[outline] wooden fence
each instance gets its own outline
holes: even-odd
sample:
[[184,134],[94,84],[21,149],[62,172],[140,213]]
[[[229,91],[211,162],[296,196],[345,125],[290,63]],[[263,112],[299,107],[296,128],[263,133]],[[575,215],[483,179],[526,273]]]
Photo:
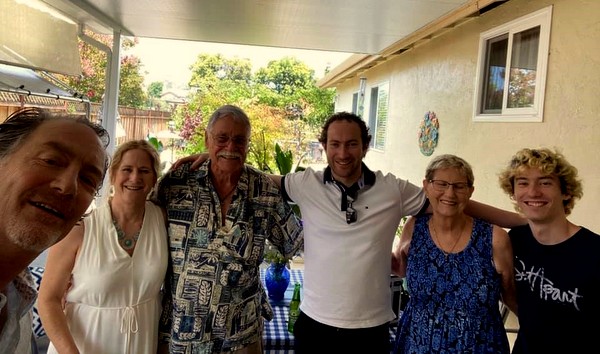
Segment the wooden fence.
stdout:
[[[101,105],[97,103],[91,103],[79,102],[74,102],[57,99],[20,95],[12,93],[0,92],[0,122],[3,122],[9,115],[23,107],[37,107],[44,108],[59,112],[67,112],[85,115],[89,108],[91,121],[100,122],[99,113],[101,109]],[[119,106],[118,110],[119,114],[119,121],[125,132],[124,136],[118,135],[115,141],[118,144],[128,140],[139,139],[145,139],[149,133],[157,133],[163,130],[168,130],[171,119],[171,112],[139,109]]]

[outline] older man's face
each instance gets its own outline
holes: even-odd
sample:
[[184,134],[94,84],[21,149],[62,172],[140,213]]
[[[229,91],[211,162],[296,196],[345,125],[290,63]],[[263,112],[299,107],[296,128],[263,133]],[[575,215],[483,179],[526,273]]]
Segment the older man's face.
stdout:
[[63,238],[87,210],[95,195],[97,188],[102,182],[106,152],[94,131],[89,127],[71,120],[61,119],[42,123],[15,152],[0,161],[0,191],[3,201],[0,205],[0,240],[8,240],[12,245],[31,252],[41,252]]
[[223,117],[215,122],[211,131],[207,133],[206,143],[211,161],[211,169],[217,173],[234,173],[238,172],[242,169],[247,156],[249,140],[249,133],[248,128],[244,124],[229,117]]

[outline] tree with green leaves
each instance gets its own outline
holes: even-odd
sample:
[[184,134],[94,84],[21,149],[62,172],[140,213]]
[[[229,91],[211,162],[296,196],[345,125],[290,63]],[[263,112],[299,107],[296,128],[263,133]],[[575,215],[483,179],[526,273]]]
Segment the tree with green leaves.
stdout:
[[147,91],[148,95],[148,96],[152,98],[160,98],[163,92],[164,86],[163,82],[156,81],[149,84]]
[[265,68],[260,68],[256,74],[256,82],[265,85],[284,97],[294,97],[300,90],[308,88],[315,85],[314,70],[310,69],[306,64],[293,57],[285,57],[281,59],[270,61]]
[[226,83],[227,88],[232,88],[232,83],[240,87],[236,89],[237,92],[231,94],[241,94],[250,97],[249,87],[252,81],[251,62],[247,59],[229,59],[225,58],[220,54],[200,54],[195,62],[191,67],[192,75],[188,85],[201,93],[214,90],[225,91],[221,94],[228,94],[221,83]]
[[268,99],[268,103],[277,106],[284,110],[288,124],[288,129],[295,153],[300,157],[306,149],[307,141],[315,138],[327,117],[333,113],[335,89],[321,89],[316,86],[316,80],[314,76],[314,70],[310,69],[306,64],[293,57],[285,57],[279,60],[270,61],[266,67],[258,70],[256,74],[256,80],[258,84],[262,85],[272,91],[264,96]]
[[[82,71],[82,75],[78,77],[59,75],[60,79],[65,82],[79,93],[86,95],[92,102],[102,102],[105,89],[105,82],[107,63],[107,58],[106,53],[93,46],[88,44],[80,39],[79,43]],[[139,58],[135,56],[122,56],[121,61],[119,93],[119,104],[125,106],[140,108],[144,107],[146,100],[143,85],[142,64]],[[86,30],[87,35],[104,44],[109,47],[112,47],[112,36],[97,34]],[[122,47],[125,49],[136,46],[137,40],[126,39],[122,41]]]
[[146,92],[147,94],[147,102],[146,107],[150,108],[151,107],[158,110],[164,110],[162,111],[170,110],[168,103],[161,99],[162,93],[163,95],[164,86],[163,82],[157,81],[150,83]]
[[228,59],[219,54],[200,54],[195,62],[191,67],[191,77],[188,84],[193,92],[192,96],[202,100],[202,104],[196,107],[202,112],[202,116],[208,117],[212,112],[225,103],[233,103],[250,99],[252,96],[250,85],[252,80],[251,65],[249,59]]
[[185,152],[192,153],[204,151],[204,129],[210,115],[219,107],[224,104],[238,104],[251,99],[252,95],[250,84],[252,79],[251,64],[248,59],[228,59],[219,54],[199,54],[195,63],[191,67],[191,77],[188,85],[192,89],[187,106],[179,106],[173,117],[177,127],[181,130],[182,135],[187,142]]
[[203,114],[200,108],[201,104],[201,97],[198,95],[193,95],[186,105],[179,106],[173,116],[173,119],[180,131],[182,137],[186,142],[184,153],[191,154],[205,151],[204,136],[205,124],[208,122],[203,119]]
[[140,59],[134,56],[124,56],[121,61],[119,96],[119,104],[124,106],[142,108],[145,106],[146,98],[143,88],[143,83],[144,79],[140,72],[141,64]]
[[193,91],[186,106],[180,107],[174,115],[174,119],[187,142],[186,150],[188,154],[204,151],[204,131],[208,119],[214,110],[224,104],[234,104],[245,110],[251,120],[252,128],[251,142],[247,161],[262,170],[273,171],[276,167],[274,153],[276,144],[281,145],[284,151],[290,150],[294,151],[294,156],[300,159],[304,154],[308,140],[316,140],[320,127],[329,115],[333,113],[333,104],[334,90],[324,90],[317,87],[313,70],[295,58],[287,57],[269,62],[266,68],[260,68],[254,76],[248,59],[228,59],[219,54],[200,54],[191,68],[192,74],[189,84]]

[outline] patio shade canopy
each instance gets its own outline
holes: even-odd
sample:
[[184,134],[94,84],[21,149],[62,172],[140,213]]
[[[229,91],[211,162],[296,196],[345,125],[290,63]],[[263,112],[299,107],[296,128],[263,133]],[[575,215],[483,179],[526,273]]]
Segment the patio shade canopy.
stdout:
[[72,101],[87,102],[88,99],[79,94],[60,87],[47,80],[33,70],[4,64],[0,64],[0,90],[5,92],[53,98]]
[[[316,84],[320,87],[332,87],[336,84],[357,77],[364,71],[429,40],[510,0],[330,0],[326,1],[316,0],[182,0],[174,1],[152,0],[29,0],[41,2],[63,14],[79,26],[100,33],[113,35],[117,37],[126,36],[287,48],[329,51],[353,54],[345,61],[330,71]],[[107,94],[108,106],[114,106],[113,97]]]
[[0,0],[0,63],[74,76],[81,74],[81,68],[78,44],[78,25],[63,14],[39,0]]

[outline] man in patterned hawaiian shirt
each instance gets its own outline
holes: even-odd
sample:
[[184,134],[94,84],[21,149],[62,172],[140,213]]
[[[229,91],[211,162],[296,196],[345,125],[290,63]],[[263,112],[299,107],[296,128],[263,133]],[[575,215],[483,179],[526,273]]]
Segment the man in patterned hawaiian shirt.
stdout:
[[245,164],[251,129],[247,115],[238,107],[227,105],[215,110],[209,121],[205,133],[205,142],[210,157],[196,170],[190,170],[191,163],[184,164],[166,174],[161,180],[155,199],[166,208],[171,261],[165,284],[165,293],[160,329],[160,352],[181,353],[262,353],[262,316],[271,320],[272,312],[260,280],[259,266],[262,262],[265,243],[267,239],[287,257],[292,257],[302,246],[302,229],[291,208],[282,198],[278,188],[267,175]]

